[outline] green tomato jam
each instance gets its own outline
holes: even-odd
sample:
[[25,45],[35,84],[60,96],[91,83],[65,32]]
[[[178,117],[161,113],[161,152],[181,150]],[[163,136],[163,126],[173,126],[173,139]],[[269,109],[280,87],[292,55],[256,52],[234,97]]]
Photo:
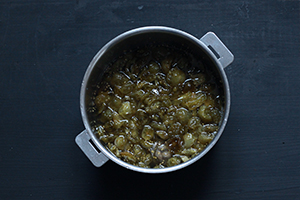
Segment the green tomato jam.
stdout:
[[105,73],[99,84],[99,88],[93,99],[93,107],[89,110],[93,110],[96,119],[93,127],[93,131],[106,148],[118,158],[133,165],[146,168],[161,168],[174,166],[187,161],[199,154],[212,140],[218,131],[222,116],[223,108],[223,98],[219,88],[219,84],[207,66],[184,51],[164,46],[156,46],[125,53],[110,64],[109,71]]

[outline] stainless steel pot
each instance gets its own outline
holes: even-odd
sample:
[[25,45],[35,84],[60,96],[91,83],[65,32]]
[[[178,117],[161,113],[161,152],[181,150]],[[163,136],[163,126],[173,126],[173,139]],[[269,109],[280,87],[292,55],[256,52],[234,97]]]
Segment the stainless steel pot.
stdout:
[[[80,97],[80,105],[82,118],[86,129],[79,134],[75,140],[77,144],[85,154],[96,167],[100,167],[110,159],[116,163],[128,169],[140,172],[149,173],[162,173],[174,171],[185,167],[195,162],[205,155],[216,143],[220,137],[225,127],[228,118],[230,107],[230,92],[227,78],[224,69],[228,65],[233,62],[234,56],[213,32],[209,32],[200,39],[198,39],[187,33],[177,29],[159,26],[150,26],[134,29],[126,32],[113,39],[104,46],[95,56],[89,65],[84,76],[82,83]],[[221,124],[218,132],[215,137],[207,147],[199,154],[192,159],[181,164],[171,167],[159,169],[151,169],[134,166],[121,160],[107,150],[95,136],[91,129],[91,124],[92,118],[88,113],[87,109],[93,92],[94,92],[93,86],[100,80],[108,66],[108,64],[112,59],[121,54],[126,50],[134,48],[141,45],[153,44],[154,43],[160,44],[164,43],[179,47],[188,49],[197,56],[205,57],[206,62],[210,62],[213,69],[219,77],[223,89],[224,97],[224,112]]]

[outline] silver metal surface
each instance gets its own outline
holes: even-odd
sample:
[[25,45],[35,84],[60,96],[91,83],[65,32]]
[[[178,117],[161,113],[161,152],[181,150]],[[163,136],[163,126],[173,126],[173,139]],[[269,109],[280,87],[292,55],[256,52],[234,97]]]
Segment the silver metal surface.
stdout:
[[226,67],[233,62],[234,58],[233,54],[232,54],[219,38],[212,32],[209,32],[205,34],[200,40],[202,42],[208,47],[212,47],[213,49],[219,56],[217,59],[221,64],[224,69]]
[[[229,113],[230,105],[230,93],[228,81],[223,69],[233,61],[233,56],[223,43],[211,32],[201,38],[200,40],[189,34],[180,30],[172,28],[159,26],[151,26],[149,27],[143,27],[128,31],[116,37],[106,44],[95,56],[89,65],[83,79],[81,88],[80,99],[80,105],[82,118],[86,129],[84,134],[90,137],[85,139],[91,139],[99,150],[109,159],[126,168],[132,170],[145,173],[162,173],[169,172],[181,169],[195,162],[204,156],[216,143],[220,137],[226,125]],[[126,50],[134,48],[141,45],[147,45],[155,43],[160,44],[165,42],[174,46],[178,46],[187,48],[191,50],[196,54],[206,57],[212,64],[214,69],[218,74],[223,85],[224,101],[224,115],[218,132],[215,137],[207,147],[200,153],[192,159],[176,166],[159,169],[151,169],[134,166],[121,160],[109,152],[94,135],[90,124],[92,119],[88,114],[87,110],[93,90],[92,86],[96,84],[101,78],[107,68],[107,63],[117,56],[122,54]],[[98,162],[94,160],[100,159],[99,163],[104,163],[103,157],[97,158],[90,148],[89,146],[87,150],[83,150],[84,152],[93,163],[93,164]],[[80,148],[88,146],[89,143],[81,141]],[[215,53],[219,54],[219,59]]]
[[96,167],[100,167],[108,161],[109,159],[100,152],[97,152],[100,150],[96,150],[94,146],[91,144],[90,137],[87,131],[85,130],[80,133],[80,134],[76,136],[75,141],[76,143],[84,153],[89,159]]

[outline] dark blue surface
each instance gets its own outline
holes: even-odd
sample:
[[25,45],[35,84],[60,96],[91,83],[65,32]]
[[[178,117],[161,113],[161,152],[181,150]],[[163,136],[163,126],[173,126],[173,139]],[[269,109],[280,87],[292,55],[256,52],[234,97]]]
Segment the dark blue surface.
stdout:
[[[295,0],[251,1],[228,0],[206,1],[83,1],[32,0],[24,1],[0,1],[0,63],[1,67],[0,80],[1,89],[0,102],[0,199],[281,199],[298,199],[300,194],[300,100],[300,2]],[[127,170],[112,162],[108,162],[101,168],[95,168],[76,145],[74,139],[84,128],[81,119],[79,107],[79,94],[81,82],[86,68],[93,57],[102,46],[117,35],[130,29],[148,25],[164,25],[180,29],[190,33],[199,38],[209,31],[215,32],[235,56],[235,61],[225,70],[229,80],[232,96],[232,105],[228,124],[219,142],[205,157],[187,168],[172,173],[156,175],[143,174]]]

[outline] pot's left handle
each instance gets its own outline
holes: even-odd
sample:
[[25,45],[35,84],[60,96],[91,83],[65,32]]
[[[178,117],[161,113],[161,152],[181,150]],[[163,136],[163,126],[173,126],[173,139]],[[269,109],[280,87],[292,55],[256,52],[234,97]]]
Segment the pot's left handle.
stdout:
[[104,164],[109,160],[95,145],[88,134],[89,133],[85,130],[80,133],[80,134],[76,136],[75,141],[76,143],[80,148],[93,164],[93,165],[97,167],[101,167]]

